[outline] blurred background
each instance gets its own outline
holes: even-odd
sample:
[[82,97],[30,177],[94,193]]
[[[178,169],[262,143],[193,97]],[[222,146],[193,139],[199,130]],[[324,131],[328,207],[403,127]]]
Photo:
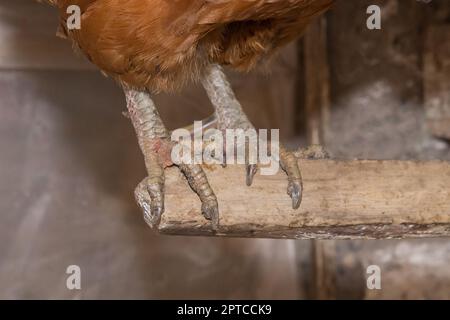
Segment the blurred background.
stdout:
[[[116,299],[185,298],[284,299],[324,298],[381,299],[450,298],[450,239],[329,241],[305,241],[195,238],[158,235],[146,226],[133,198],[133,189],[145,175],[145,168],[130,121],[122,115],[126,108],[122,89],[72,52],[70,43],[55,37],[58,20],[54,8],[29,0],[0,0],[0,299]],[[270,72],[256,72],[246,75],[230,74],[237,95],[254,124],[262,128],[281,128],[282,139],[294,148],[320,142],[337,158],[390,159],[450,159],[450,2],[446,0],[423,1],[403,0],[338,1],[329,14],[311,26],[304,39],[288,47],[271,63]],[[203,90],[195,85],[176,95],[158,95],[156,101],[164,120],[173,129],[209,115],[213,111]],[[366,266],[378,264],[382,271],[382,290],[369,290],[366,286]],[[82,290],[69,291],[66,287],[66,268],[73,264],[81,266]],[[378,4],[382,11],[382,30],[366,29],[367,6]]]

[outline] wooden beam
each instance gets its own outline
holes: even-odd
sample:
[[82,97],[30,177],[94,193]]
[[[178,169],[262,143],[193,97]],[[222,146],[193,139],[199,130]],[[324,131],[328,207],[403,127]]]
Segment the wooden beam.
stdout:
[[433,25],[428,28],[424,57],[424,92],[426,115],[427,124],[430,132],[437,137],[450,139],[450,25]]
[[244,168],[239,166],[213,167],[206,170],[210,182],[218,197],[220,213],[220,226],[217,233],[212,232],[209,224],[200,213],[200,202],[176,168],[168,169],[166,176],[166,210],[158,227],[159,232],[166,234],[199,236],[204,235],[262,238],[326,239],[389,238],[450,236],[450,163],[437,161],[425,162],[403,161],[368,161],[300,160],[304,181],[304,198],[299,210],[292,210],[290,200],[286,193],[286,176],[281,172],[273,176],[256,176],[252,187],[245,187]]

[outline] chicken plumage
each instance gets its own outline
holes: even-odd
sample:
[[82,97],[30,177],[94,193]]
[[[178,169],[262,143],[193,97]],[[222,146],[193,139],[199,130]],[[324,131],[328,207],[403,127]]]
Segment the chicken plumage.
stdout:
[[[188,80],[200,78],[207,63],[216,63],[229,66],[242,71],[248,71],[263,59],[269,57],[281,46],[301,35],[311,19],[323,12],[331,5],[333,0],[94,0],[51,0],[61,11],[61,27],[88,58],[107,74],[136,88],[145,88],[151,91],[170,91],[180,87]],[[81,30],[67,30],[66,21],[68,15],[66,10],[69,5],[78,5],[81,9]]]
[[[219,129],[250,129],[254,128],[243,111],[231,88],[221,67],[225,65],[241,71],[247,71],[274,54],[278,48],[300,36],[313,18],[321,14],[331,6],[333,0],[43,0],[59,8],[61,18],[59,34],[72,40],[75,46],[105,73],[118,81],[124,89],[128,109],[145,160],[148,176],[136,189],[136,198],[143,211],[147,222],[152,226],[157,225],[164,210],[164,169],[174,164],[170,156],[173,144],[150,95],[162,91],[173,91],[181,87],[189,80],[200,80],[213,104]],[[213,230],[219,228],[219,211],[217,199],[201,166],[196,164],[178,164],[193,190],[197,193],[202,203],[202,214],[212,221]],[[278,155],[274,155],[289,178],[287,192],[292,199],[292,208],[299,208],[302,196],[302,180],[297,161],[293,153],[280,146]],[[67,22],[73,12],[67,8],[73,5],[80,7],[81,29],[69,29]],[[259,165],[247,162],[246,169],[247,176],[246,181],[250,186]]]

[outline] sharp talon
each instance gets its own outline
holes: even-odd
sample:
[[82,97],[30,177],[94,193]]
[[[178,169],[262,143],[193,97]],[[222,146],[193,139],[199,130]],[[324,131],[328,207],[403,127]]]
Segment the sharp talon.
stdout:
[[144,218],[147,224],[152,228],[156,227],[158,225],[159,221],[154,219],[153,217],[150,196],[147,190],[147,179],[145,179],[136,187],[135,192],[135,197],[136,201],[141,209],[143,213]]
[[217,208],[218,207],[217,204],[211,203],[204,203],[202,206],[202,213],[207,220],[212,220],[212,219]]
[[156,219],[156,218],[160,219],[164,211],[164,208],[160,206],[155,206],[157,207],[153,207],[151,211],[152,212],[152,216]]
[[214,231],[218,231],[219,225],[219,215],[218,210],[217,208],[217,213],[214,214],[213,217],[211,224],[212,230]]
[[152,225],[159,225],[159,222],[160,224],[162,213],[163,215],[164,208],[158,206],[156,207],[152,207],[151,210],[150,221],[152,221]]
[[219,211],[217,202],[208,202],[202,204],[202,213],[207,220],[211,220],[212,228],[215,232],[218,228],[219,222]]
[[253,181],[253,179],[255,175],[257,172],[257,165],[251,164],[253,165],[247,165],[246,168],[246,182],[247,186],[251,186]]
[[203,215],[207,220],[211,220],[213,225],[213,229],[216,230],[218,225],[219,215],[218,204],[217,199],[215,195],[208,182],[206,175],[203,170],[201,166],[197,165],[184,165],[184,164],[179,166],[184,175],[185,175],[190,186],[198,195],[202,203],[201,211]]
[[302,199],[302,186],[301,182],[290,182],[288,188],[288,194],[292,199],[292,208],[294,209],[298,209],[300,206]]
[[149,226],[153,228],[158,226],[161,220],[161,217],[164,211],[164,208],[160,207],[154,207],[150,204],[148,200],[143,200],[139,202],[139,204],[143,211],[144,216],[144,220],[146,221]]

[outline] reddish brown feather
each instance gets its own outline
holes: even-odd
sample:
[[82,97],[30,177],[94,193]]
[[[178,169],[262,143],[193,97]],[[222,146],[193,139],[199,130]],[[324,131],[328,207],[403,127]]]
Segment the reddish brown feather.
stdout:
[[312,19],[330,7],[334,0],[50,0],[61,10],[61,25],[65,27],[67,16],[66,7],[73,4],[80,5],[82,12],[82,30],[66,31],[68,35],[87,57],[102,70],[120,81],[137,88],[145,88],[151,91],[171,91],[183,85],[187,80],[198,79],[207,63],[220,63],[244,71],[251,69],[262,59],[271,55],[281,46],[301,35]]

